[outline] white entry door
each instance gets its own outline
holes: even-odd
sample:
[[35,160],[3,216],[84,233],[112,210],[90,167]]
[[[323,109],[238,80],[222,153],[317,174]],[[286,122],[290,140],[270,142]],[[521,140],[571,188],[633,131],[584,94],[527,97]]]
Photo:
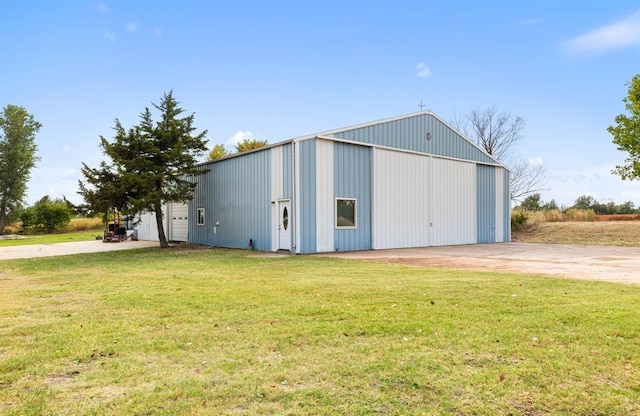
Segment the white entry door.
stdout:
[[291,210],[290,205],[290,201],[286,201],[278,201],[278,205],[279,219],[278,225],[279,243],[278,248],[282,250],[291,250],[291,229],[290,212]]

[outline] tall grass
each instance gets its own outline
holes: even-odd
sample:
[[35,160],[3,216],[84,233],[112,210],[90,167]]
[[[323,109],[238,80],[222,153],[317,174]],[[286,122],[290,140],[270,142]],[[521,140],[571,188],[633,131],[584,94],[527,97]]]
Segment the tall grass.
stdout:
[[[98,230],[103,228],[104,226],[103,222],[101,218],[73,218],[65,227],[56,233],[70,233],[74,232]],[[22,224],[19,222],[5,226],[4,230],[4,234],[18,234],[23,232],[22,228]]]
[[70,232],[84,231],[95,230],[104,228],[103,222],[101,218],[73,218],[70,222],[61,232],[67,233]]
[[574,209],[570,209],[564,212],[557,210],[529,211],[520,209],[514,209],[511,214],[511,225],[512,231],[531,231],[537,228],[539,224],[547,222],[563,222],[568,221],[591,222],[596,220],[596,213],[592,210]]

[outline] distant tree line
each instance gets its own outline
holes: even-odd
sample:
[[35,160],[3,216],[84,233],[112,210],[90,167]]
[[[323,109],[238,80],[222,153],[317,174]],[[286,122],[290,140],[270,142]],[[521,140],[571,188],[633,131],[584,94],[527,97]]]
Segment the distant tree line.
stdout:
[[550,202],[543,202],[539,193],[536,193],[525,198],[521,204],[514,208],[530,211],[539,211],[558,210],[564,212],[570,209],[592,210],[598,215],[633,214],[640,213],[640,208],[635,207],[635,204],[631,201],[627,201],[621,204],[617,204],[611,201],[605,203],[597,201],[593,196],[586,195],[582,195],[577,198],[572,206],[567,207],[563,206],[559,207],[553,198]]

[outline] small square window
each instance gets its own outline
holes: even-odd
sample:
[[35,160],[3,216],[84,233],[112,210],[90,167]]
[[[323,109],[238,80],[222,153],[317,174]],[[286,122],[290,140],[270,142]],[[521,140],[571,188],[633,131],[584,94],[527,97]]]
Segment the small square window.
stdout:
[[357,228],[356,215],[356,199],[337,198],[336,201],[336,228]]
[[197,208],[197,225],[205,225],[205,209],[203,208]]

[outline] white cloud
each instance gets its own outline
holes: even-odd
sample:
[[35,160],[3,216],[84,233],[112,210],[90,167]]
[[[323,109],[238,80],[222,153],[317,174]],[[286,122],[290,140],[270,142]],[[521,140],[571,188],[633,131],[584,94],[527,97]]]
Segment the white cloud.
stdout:
[[564,45],[568,52],[577,54],[588,53],[601,52],[633,46],[640,46],[640,10],[630,16],[617,22],[602,26],[590,32],[567,41]]
[[253,133],[249,131],[239,131],[232,136],[233,137],[228,138],[225,144],[226,145],[233,148],[237,144],[245,140],[258,140],[260,136],[258,136]]
[[162,35],[162,33],[160,29],[155,29],[154,31],[154,35],[158,38],[160,38]]
[[421,62],[416,65],[415,69],[417,70],[416,76],[420,78],[424,78],[429,77],[432,75],[431,71],[428,66],[425,63]]
[[115,43],[115,36],[113,32],[108,31],[104,31],[103,33],[103,37],[108,41],[111,43]]
[[102,13],[108,13],[108,7],[105,3],[101,2],[97,2],[96,7],[97,10]]
[[129,22],[128,22],[125,27],[125,30],[130,32],[134,32],[137,31],[137,24]]
[[543,166],[544,164],[542,158],[538,157],[529,157],[527,160],[528,165],[531,166]]
[[636,202],[640,200],[640,187],[631,181],[623,181],[617,176],[612,174],[611,170],[616,166],[612,163],[592,164],[582,163],[577,165],[571,164],[563,166],[551,167],[548,171],[550,175],[546,186],[547,190],[542,192],[544,201],[554,199],[560,205],[571,206],[580,195],[589,195],[600,201],[607,201],[612,200],[619,204],[629,200]]

